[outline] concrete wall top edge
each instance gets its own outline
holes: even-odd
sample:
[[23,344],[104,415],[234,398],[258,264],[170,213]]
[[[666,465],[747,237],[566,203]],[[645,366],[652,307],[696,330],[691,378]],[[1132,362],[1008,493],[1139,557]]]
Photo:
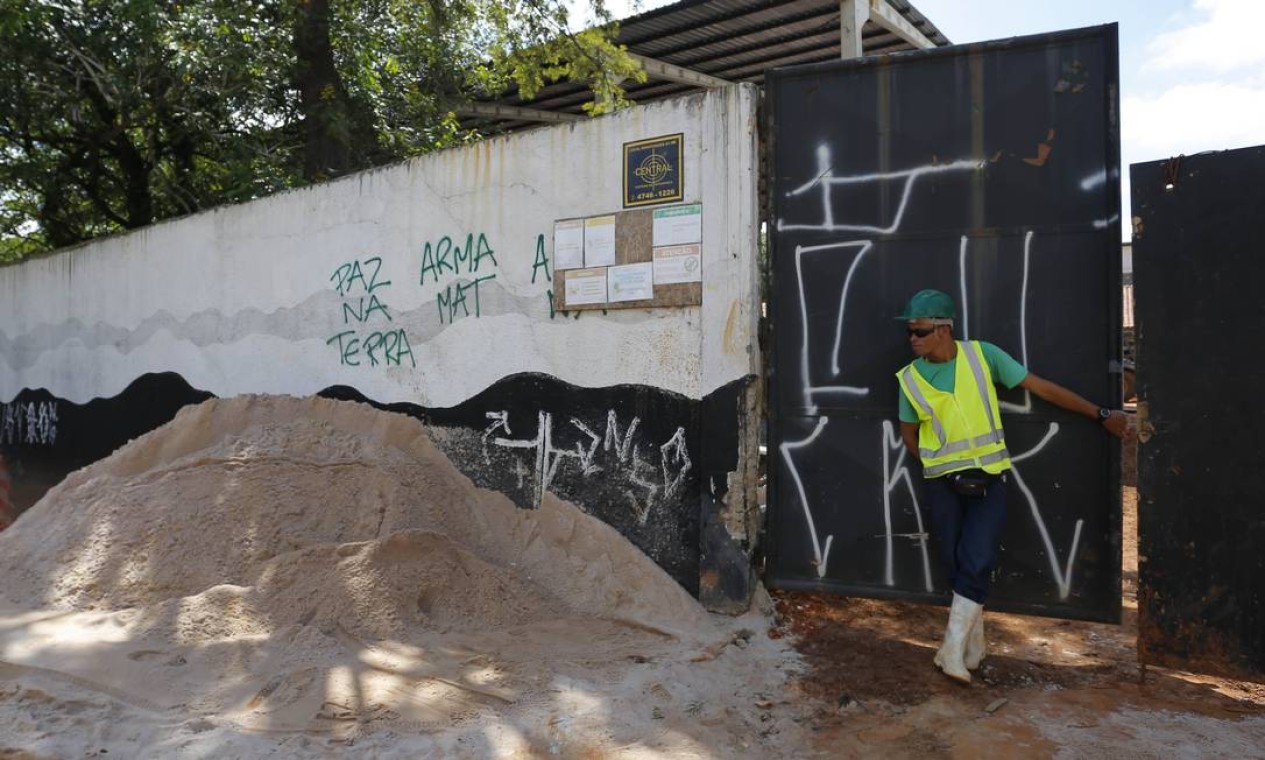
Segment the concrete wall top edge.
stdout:
[[[648,384],[696,398],[759,367],[754,352],[756,200],[755,195],[755,88],[739,86],[639,107],[584,122],[507,135],[236,206],[223,207],[0,269],[0,397],[9,398],[24,388],[45,388],[68,401],[112,396],[145,371],[178,371],[193,385],[220,395],[268,390],[309,392],[333,385],[355,386],[375,398],[447,406],[500,377],[524,371],[548,373],[574,385]],[[703,306],[561,316],[552,307],[553,221],[621,211],[623,143],[675,133],[684,135],[682,166],[684,201],[702,203]]]

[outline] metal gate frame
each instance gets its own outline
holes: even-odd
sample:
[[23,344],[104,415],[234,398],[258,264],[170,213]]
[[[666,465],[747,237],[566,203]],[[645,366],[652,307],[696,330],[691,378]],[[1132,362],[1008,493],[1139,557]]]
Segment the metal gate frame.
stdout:
[[1260,433],[1265,414],[1244,391],[1253,388],[1264,362],[1249,348],[1259,342],[1253,331],[1265,322],[1265,305],[1252,288],[1265,274],[1260,244],[1265,228],[1260,210],[1265,201],[1265,145],[1131,165],[1137,299],[1139,562],[1139,662],[1259,681],[1265,670],[1265,513],[1257,475],[1265,449]]
[[[766,114],[768,186],[774,212],[768,226],[772,285],[770,292],[770,364],[767,405],[770,427],[768,455],[771,459],[765,538],[765,584],[774,588],[822,590],[850,595],[943,603],[949,598],[945,589],[918,589],[843,579],[786,572],[786,558],[781,545],[791,521],[810,519],[812,510],[796,475],[797,499],[783,499],[789,485],[782,461],[791,412],[781,407],[789,378],[779,371],[790,352],[783,320],[791,311],[778,274],[786,269],[785,258],[795,254],[779,233],[788,200],[778,192],[784,178],[780,175],[778,110],[786,81],[817,76],[821,89],[828,89],[827,75],[856,73],[889,78],[898,76],[902,67],[993,56],[1084,43],[1101,45],[1102,145],[1105,175],[1102,179],[1102,216],[1093,226],[1106,220],[1093,245],[1099,266],[1092,274],[1107,288],[1103,299],[1088,309],[1104,315],[1108,325],[1093,350],[1108,358],[1092,388],[1065,381],[1053,373],[1039,372],[1102,404],[1120,398],[1121,286],[1119,227],[1120,201],[1119,191],[1118,54],[1117,29],[1115,24],[993,42],[825,63],[770,71],[766,77]],[[1103,465],[1097,476],[1106,482],[1097,499],[1106,507],[1096,538],[1096,596],[1091,600],[1034,598],[1013,592],[1024,591],[1023,584],[1003,577],[989,608],[1046,616],[1113,622],[1120,621],[1121,553],[1121,475],[1119,446],[1113,438],[1099,460]],[[985,241],[1015,230],[990,226],[978,215],[960,229],[970,228],[970,241]],[[1038,423],[1055,422],[1076,431],[1074,416],[1048,406],[1039,410]],[[1052,229],[1068,238],[1092,232],[1085,221],[1035,227]],[[831,544],[810,525],[811,539],[818,553]],[[1012,522],[1022,509],[1012,489],[1009,509]],[[1014,417],[1007,421],[1008,437],[1022,438]],[[908,358],[890,364],[891,388],[895,389],[894,373]],[[853,410],[838,416],[858,419],[866,416]],[[1065,579],[1070,587],[1073,577],[1070,561]],[[808,314],[804,295],[799,306]],[[1069,89],[1085,84],[1072,80]],[[886,416],[894,417],[894,402]],[[840,305],[839,325],[845,323]],[[982,87],[971,92],[982,97]]]

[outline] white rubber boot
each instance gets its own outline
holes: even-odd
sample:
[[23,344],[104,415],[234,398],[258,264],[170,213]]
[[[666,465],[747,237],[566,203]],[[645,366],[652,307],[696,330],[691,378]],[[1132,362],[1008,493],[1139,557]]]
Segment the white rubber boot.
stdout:
[[964,652],[968,635],[982,611],[982,605],[954,593],[944,640],[934,659],[935,664],[949,677],[968,685],[971,681],[971,675],[964,662]]
[[975,624],[968,635],[964,652],[964,663],[967,669],[972,671],[978,669],[986,655],[986,644],[984,632],[984,620],[981,607],[980,613],[976,618]]

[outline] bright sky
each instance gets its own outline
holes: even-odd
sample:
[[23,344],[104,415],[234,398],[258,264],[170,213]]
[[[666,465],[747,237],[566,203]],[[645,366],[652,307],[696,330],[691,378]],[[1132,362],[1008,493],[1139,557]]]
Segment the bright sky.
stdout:
[[1265,26],[1265,2],[1259,0],[984,0],[910,0],[928,18],[955,44],[1115,22],[1119,23],[1121,95],[1123,240],[1130,239],[1128,165],[1188,154],[1265,144],[1265,46],[1259,38]]
[[[956,44],[1119,22],[1121,91],[1123,200],[1125,213],[1121,228],[1124,241],[1129,239],[1128,165],[1186,154],[1265,144],[1265,43],[1259,38],[1265,27],[1265,0],[911,0],[912,4]],[[634,10],[634,0],[607,0],[607,6],[617,18],[667,5],[669,0],[642,0]]]

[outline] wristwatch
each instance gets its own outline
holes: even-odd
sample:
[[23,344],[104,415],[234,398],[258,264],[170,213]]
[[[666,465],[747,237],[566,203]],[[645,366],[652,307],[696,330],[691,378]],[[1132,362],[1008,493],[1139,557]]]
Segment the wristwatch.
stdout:
[[1097,414],[1099,421],[1104,421],[1110,418],[1112,414],[1112,410],[1106,407],[1099,407]]

